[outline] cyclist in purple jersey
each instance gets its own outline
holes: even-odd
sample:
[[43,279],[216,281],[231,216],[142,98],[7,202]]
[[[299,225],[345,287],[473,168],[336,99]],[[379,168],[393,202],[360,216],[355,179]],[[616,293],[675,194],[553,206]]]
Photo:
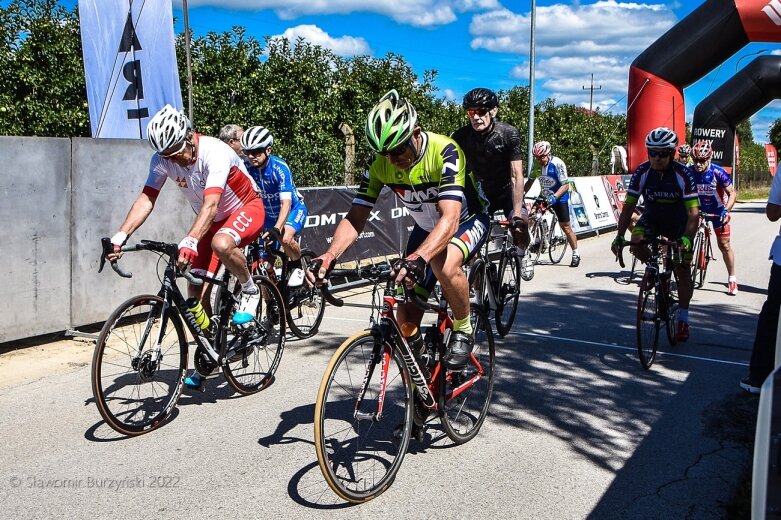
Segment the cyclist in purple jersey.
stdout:
[[729,213],[733,207],[736,199],[736,192],[729,175],[723,168],[711,162],[713,152],[710,141],[703,140],[696,142],[692,149],[693,169],[697,186],[701,212],[714,215],[719,217],[705,217],[713,226],[718,242],[718,246],[722,254],[728,273],[728,295],[737,295],[738,287],[735,272],[735,258],[730,242],[731,233],[730,224],[731,217]]
[[[673,159],[678,139],[676,132],[660,126],[652,131],[645,137],[649,160],[641,164],[632,176],[618,224],[617,235],[610,246],[614,254],[626,243],[624,235],[631,221],[633,211],[640,197],[644,198],[644,211],[632,232],[632,242],[638,242],[647,236],[663,236],[670,240],[678,240],[685,252],[684,261],[674,267],[678,279],[679,301],[677,341],[686,342],[690,336],[688,310],[693,291],[693,284],[689,264],[691,258],[692,240],[698,226],[699,206],[695,181],[691,170]],[[629,249],[640,261],[646,262],[651,254],[647,245],[634,244]]]

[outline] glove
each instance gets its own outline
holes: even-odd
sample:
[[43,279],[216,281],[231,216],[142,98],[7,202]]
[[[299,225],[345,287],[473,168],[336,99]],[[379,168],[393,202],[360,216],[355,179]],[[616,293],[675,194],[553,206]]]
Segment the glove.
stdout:
[[190,265],[194,262],[198,255],[198,240],[188,235],[179,244],[179,255],[178,262],[180,266]]
[[425,276],[427,265],[425,261],[420,255],[414,253],[405,258],[397,260],[394,264],[393,269],[395,273],[399,273],[402,269],[406,269],[406,273],[405,277],[413,281],[417,284],[421,283]]
[[119,253],[122,245],[126,243],[128,236],[126,232],[118,231],[115,235],[111,237],[110,241],[114,247],[113,248],[114,253]]
[[269,239],[276,241],[280,241],[281,237],[281,232],[277,227],[273,227],[263,232],[262,239],[265,241],[269,241]]
[[557,199],[555,195],[551,195],[549,199],[550,206],[551,205],[555,205],[557,201]]
[[684,252],[689,253],[692,251],[692,243],[691,239],[687,236],[684,235],[678,239],[678,242],[681,246],[684,251]]
[[335,264],[336,258],[334,254],[328,251],[313,259],[309,264],[309,268],[306,274],[308,280],[312,283],[318,282],[322,283],[327,278],[329,273],[333,270]]
[[611,250],[614,254],[618,254],[618,253],[627,243],[626,239],[621,235],[617,235],[614,239],[611,244]]
[[722,224],[726,224],[730,219],[730,217],[729,213],[726,209],[722,209],[720,216],[720,220]]
[[527,220],[518,216],[512,217],[511,228],[522,232],[528,229],[528,224]]

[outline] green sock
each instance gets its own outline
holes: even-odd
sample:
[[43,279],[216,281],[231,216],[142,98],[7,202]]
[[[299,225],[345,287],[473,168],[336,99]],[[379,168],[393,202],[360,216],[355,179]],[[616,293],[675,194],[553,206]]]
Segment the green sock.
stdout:
[[454,317],[453,324],[453,328],[454,332],[461,332],[470,335],[472,334],[473,330],[470,318],[468,315],[466,318],[460,319],[455,319]]

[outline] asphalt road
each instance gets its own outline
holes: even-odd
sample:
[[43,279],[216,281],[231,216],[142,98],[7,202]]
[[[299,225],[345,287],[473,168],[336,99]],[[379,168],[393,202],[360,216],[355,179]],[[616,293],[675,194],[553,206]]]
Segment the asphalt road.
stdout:
[[479,435],[467,444],[453,448],[436,424],[422,444],[414,441],[393,486],[379,498],[359,506],[344,504],[328,489],[317,466],[312,438],[314,399],[329,356],[345,337],[367,325],[369,294],[360,292],[343,309],[328,308],[321,332],[310,341],[289,341],[274,385],[254,396],[235,397],[222,379],[211,380],[206,394],[182,395],[174,420],[152,433],[135,438],[122,438],[102,422],[91,395],[89,358],[78,357],[58,370],[43,369],[35,379],[0,388],[0,502],[4,518],[230,517],[243,518],[423,518],[446,517],[517,518],[723,518],[726,506],[752,462],[745,442],[752,435],[758,398],[743,394],[737,383],[746,374],[757,314],[764,300],[770,265],[766,255],[778,227],[764,218],[764,203],[738,204],[732,224],[741,292],[734,298],[726,294],[726,271],[720,257],[711,267],[704,288],[696,291],[691,310],[692,337],[689,342],[670,348],[662,338],[662,354],[649,372],[641,368],[634,348],[634,312],[637,288],[608,253],[613,233],[580,241],[582,263],[578,269],[569,268],[569,252],[561,265],[539,265],[534,280],[523,285],[521,305],[513,334],[497,343],[497,371],[491,410]]

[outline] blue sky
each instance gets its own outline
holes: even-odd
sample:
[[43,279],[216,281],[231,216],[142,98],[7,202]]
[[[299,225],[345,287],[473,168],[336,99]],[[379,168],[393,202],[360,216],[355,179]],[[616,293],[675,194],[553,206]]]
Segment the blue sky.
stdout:
[[[203,35],[210,31],[223,32],[238,24],[260,40],[268,36],[302,37],[344,56],[363,54],[381,57],[391,52],[401,55],[420,74],[430,68],[439,72],[436,82],[442,97],[460,100],[464,93],[475,86],[504,89],[529,83],[530,1],[480,0],[188,0],[189,23],[193,34]],[[537,4],[535,40],[536,56],[535,102],[551,97],[558,102],[588,107],[592,72],[594,77],[593,107],[625,114],[628,72],[631,62],[653,42],[702,3],[695,0],[676,0],[672,3],[597,1],[584,0],[567,3],[539,0]],[[719,67],[685,90],[687,123],[699,101],[734,75],[737,65],[744,67],[754,59],[753,52],[781,53],[779,44],[756,43],[747,45]],[[751,118],[756,141],[764,143],[769,125],[781,115],[781,102],[775,101]],[[172,0],[177,33],[184,31],[181,0]],[[59,0],[61,4],[72,8],[77,0]]]

